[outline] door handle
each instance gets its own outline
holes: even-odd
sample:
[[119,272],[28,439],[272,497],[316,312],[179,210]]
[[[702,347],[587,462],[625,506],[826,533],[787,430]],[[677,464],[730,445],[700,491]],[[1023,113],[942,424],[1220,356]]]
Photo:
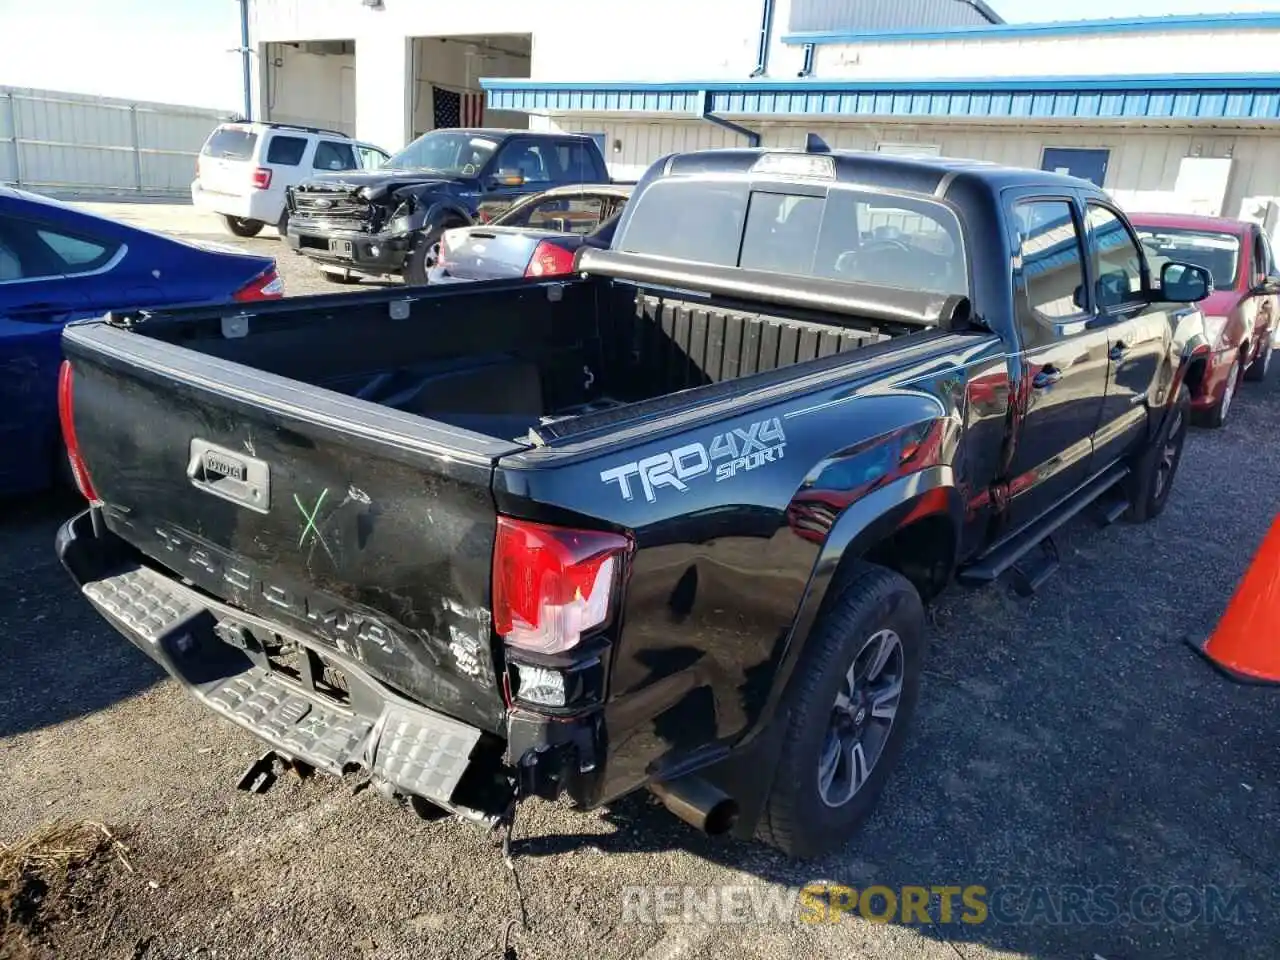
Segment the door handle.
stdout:
[[1119,362],[1128,354],[1128,347],[1123,343],[1116,343],[1111,347],[1108,355],[1110,360],[1114,362]]
[[1062,371],[1052,365],[1047,365],[1033,377],[1032,383],[1033,389],[1044,389],[1057,383],[1062,379]]

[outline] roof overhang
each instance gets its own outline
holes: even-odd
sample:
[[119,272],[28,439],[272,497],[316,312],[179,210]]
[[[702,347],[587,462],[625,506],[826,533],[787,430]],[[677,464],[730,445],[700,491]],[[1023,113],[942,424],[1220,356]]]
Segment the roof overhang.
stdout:
[[942,40],[976,40],[981,41],[1168,32],[1177,31],[1212,32],[1268,29],[1280,31],[1280,12],[1197,14],[1148,17],[1018,23],[996,23],[948,27],[877,31],[798,32],[784,35],[781,42],[791,45],[823,44],[872,44]]
[[492,78],[481,79],[490,109],[539,114],[601,114],[693,118],[707,114],[772,119],[816,116],[847,120],[1111,122],[1274,124],[1280,121],[1280,73],[1265,74],[986,78],[935,80],[773,80],[606,83],[551,82]]

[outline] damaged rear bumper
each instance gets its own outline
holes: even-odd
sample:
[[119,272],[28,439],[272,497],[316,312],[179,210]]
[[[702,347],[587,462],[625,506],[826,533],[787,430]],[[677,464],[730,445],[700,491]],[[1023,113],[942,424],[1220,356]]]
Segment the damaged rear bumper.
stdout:
[[[157,663],[206,706],[266,742],[281,756],[338,776],[362,771],[386,794],[421,797],[438,806],[477,821],[495,823],[514,798],[515,777],[499,738],[397,695],[357,665],[275,623],[223,603],[146,564],[129,545],[105,530],[95,531],[90,510],[68,521],[57,533],[57,555],[85,596],[110,624]],[[292,647],[288,667],[259,638],[275,637]]]

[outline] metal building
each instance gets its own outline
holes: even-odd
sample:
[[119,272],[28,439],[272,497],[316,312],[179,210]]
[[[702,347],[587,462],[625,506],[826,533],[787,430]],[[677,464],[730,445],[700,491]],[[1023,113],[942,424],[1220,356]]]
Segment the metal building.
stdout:
[[522,0],[494,0],[482,5],[428,5],[409,0],[255,0],[253,26],[259,62],[257,103],[266,116],[340,124],[392,149],[435,123],[437,100],[483,90],[486,124],[589,131],[604,145],[614,176],[632,178],[670,150],[751,143],[798,144],[813,130],[837,147],[953,155],[1069,171],[1102,184],[1130,209],[1190,210],[1256,219],[1279,218],[1280,192],[1280,12],[1021,24],[1004,23],[984,0],[617,0],[604,4],[528,4]]

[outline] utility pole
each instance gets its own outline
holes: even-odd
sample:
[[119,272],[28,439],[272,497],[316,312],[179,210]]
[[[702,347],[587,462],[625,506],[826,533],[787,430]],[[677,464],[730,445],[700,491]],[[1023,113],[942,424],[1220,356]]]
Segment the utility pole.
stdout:
[[252,75],[252,51],[249,41],[249,0],[238,0],[240,8],[240,22],[241,42],[237,52],[241,54],[242,65],[243,102],[244,106],[243,120],[253,120]]

